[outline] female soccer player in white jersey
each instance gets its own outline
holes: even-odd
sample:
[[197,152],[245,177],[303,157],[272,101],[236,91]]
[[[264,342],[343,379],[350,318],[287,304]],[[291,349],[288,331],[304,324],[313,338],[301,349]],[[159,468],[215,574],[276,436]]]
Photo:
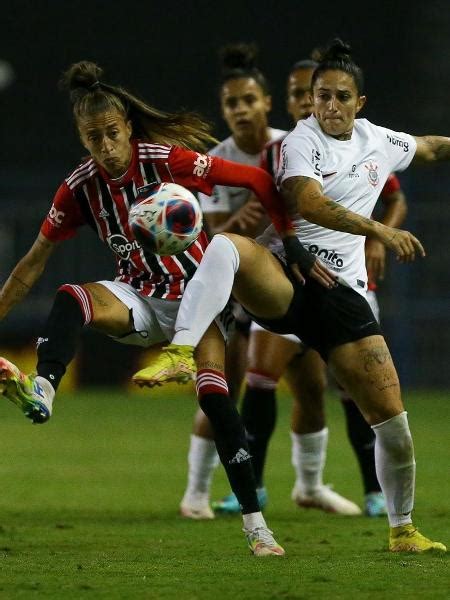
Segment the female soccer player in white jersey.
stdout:
[[[256,342],[250,345],[249,368],[270,375],[270,380],[275,383],[283,373],[296,381],[300,394],[295,394],[291,420],[292,460],[296,476],[296,482],[292,491],[292,499],[301,506],[310,506],[347,514],[355,513],[356,506],[322,484],[322,475],[326,453],[328,431],[325,426],[324,403],[324,393],[326,386],[325,366],[318,353],[311,349],[298,356],[298,344],[278,336],[278,344],[271,344],[271,352],[262,352],[271,334],[260,327],[251,337]],[[369,424],[365,421],[358,408],[341,387],[340,392],[346,418],[347,432],[360,467],[364,489],[364,512],[371,517],[386,515],[385,501],[376,476],[374,449],[375,436]],[[287,80],[287,109],[294,123],[311,116],[313,107],[310,94],[313,71],[318,65],[315,60],[307,59],[296,62],[292,67]],[[381,207],[378,218],[383,223],[396,228],[401,225],[406,215],[406,201],[397,177],[391,173],[380,193]],[[379,321],[379,309],[375,291],[377,280],[383,276],[385,247],[375,239],[367,239],[365,247],[366,266],[369,274],[367,297],[370,307]],[[252,395],[245,393],[241,413],[245,428],[257,440],[264,436],[265,430],[258,431],[260,421],[257,403],[251,404]],[[263,152],[261,166],[275,178],[279,167],[283,137],[268,144]],[[265,461],[249,442],[256,478],[261,471],[258,462],[263,466]],[[282,342],[284,346],[284,351],[279,347]],[[293,353],[297,355],[289,361]]]
[[[174,257],[162,257],[146,252],[133,237],[128,224],[128,210],[141,191],[160,181],[173,181],[197,191],[210,193],[215,184],[249,186],[268,208],[281,229],[283,217],[271,178],[264,171],[201,154],[197,152],[213,141],[207,126],[197,116],[187,113],[171,114],[158,111],[119,87],[108,85],[100,81],[101,71],[93,62],[79,62],[67,70],[62,81],[70,93],[75,121],[82,144],[90,155],[61,184],[35,243],[13,270],[0,293],[0,317],[4,317],[13,306],[24,297],[43,272],[48,260],[58,243],[74,236],[80,226],[88,224],[115,254],[118,269],[115,281],[103,281],[81,285],[64,285],[58,291],[46,325],[38,343],[37,376],[27,376],[6,359],[0,359],[0,393],[19,406],[34,423],[43,423],[51,416],[54,393],[76,351],[76,345],[83,326],[90,325],[124,343],[148,346],[171,338],[178,308],[185,286],[201,260],[208,241],[204,232],[185,252]],[[197,356],[198,377],[197,388],[200,404],[212,423],[219,454],[229,477],[232,488],[240,499],[243,509],[244,527],[251,550],[255,555],[284,554],[266,526],[259,509],[254,478],[245,440],[245,432],[235,407],[228,395],[223,370],[223,322],[219,318],[208,330]],[[317,260],[312,269],[320,279],[329,277]],[[209,376],[212,357],[215,361],[214,382]]]
[[[405,169],[413,162],[450,161],[450,138],[434,136],[416,137],[377,126],[364,119],[355,119],[365,102],[361,69],[352,60],[349,46],[335,39],[323,53],[312,83],[315,116],[300,122],[283,144],[279,183],[286,197],[299,216],[295,224],[296,235],[281,242],[270,228],[264,240],[275,255],[252,240],[231,234],[220,234],[213,239],[195,276],[188,284],[179,310],[173,342],[155,363],[155,383],[160,368],[170,368],[174,378],[181,358],[194,369],[191,357],[194,348],[213,319],[223,308],[231,292],[257,322],[277,332],[293,332],[319,352],[333,370],[337,380],[351,395],[374,430],[377,474],[386,500],[389,523],[389,550],[397,552],[447,551],[444,545],[424,537],[412,524],[415,471],[415,461],[411,434],[401,397],[399,381],[391,356],[376,320],[365,298],[367,279],[364,256],[364,236],[374,237],[394,251],[400,261],[407,262],[425,254],[421,243],[411,233],[386,226],[370,218],[380,190],[391,172]],[[324,289],[308,278],[304,285],[295,277],[290,245],[299,239],[337,275],[338,285]]]

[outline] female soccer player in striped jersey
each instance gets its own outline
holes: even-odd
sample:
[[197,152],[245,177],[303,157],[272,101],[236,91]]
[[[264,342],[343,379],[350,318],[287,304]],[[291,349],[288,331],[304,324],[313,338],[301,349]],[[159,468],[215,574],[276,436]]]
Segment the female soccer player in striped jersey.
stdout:
[[[420,241],[409,232],[389,227],[370,218],[379,193],[391,172],[405,170],[413,162],[450,161],[450,138],[435,136],[416,137],[377,126],[364,119],[355,119],[365,102],[362,71],[352,60],[349,46],[336,39],[324,50],[312,81],[314,116],[300,122],[283,143],[278,181],[292,209],[298,216],[295,221],[296,236],[280,241],[270,227],[264,241],[271,251],[252,240],[233,234],[219,234],[213,239],[197,272],[187,287],[179,310],[173,342],[155,362],[154,383],[158,380],[157,372],[162,368],[170,369],[174,378],[177,370],[174,357],[195,369],[191,358],[193,349],[213,319],[222,309],[231,293],[261,325],[277,332],[293,332],[322,355],[329,364],[337,380],[351,395],[376,434],[375,455],[377,473],[386,501],[389,524],[389,550],[395,552],[447,551],[444,544],[425,538],[412,524],[415,476],[415,463],[413,445],[396,370],[379,326],[365,298],[367,283],[364,249],[364,236],[373,237],[395,252],[400,261],[409,262],[425,253]],[[316,257],[320,256],[338,278],[338,285],[324,289],[308,278],[305,284],[296,279],[289,245],[299,239]],[[207,291],[212,288],[216,291],[213,298]]]
[[[148,253],[135,241],[128,224],[128,209],[143,188],[147,189],[153,182],[170,181],[210,194],[215,184],[246,186],[252,189],[270,211],[281,229],[286,228],[271,178],[264,171],[201,154],[205,145],[213,142],[207,127],[197,116],[188,113],[170,114],[158,111],[119,87],[108,85],[100,80],[102,72],[94,63],[81,62],[71,66],[62,81],[70,93],[75,121],[82,144],[90,154],[61,184],[35,243],[13,270],[0,293],[0,318],[4,316],[29,290],[41,275],[51,254],[59,243],[74,236],[79,227],[88,224],[114,253],[117,265],[116,281],[103,281],[81,285],[63,285],[58,291],[46,325],[38,343],[37,376],[27,376],[5,358],[0,360],[0,393],[19,406],[34,423],[43,423],[51,416],[54,393],[73,355],[83,326],[90,325],[123,343],[148,346],[171,338],[178,307],[187,281],[191,278],[202,258],[207,242],[204,232],[182,255],[162,257]],[[259,510],[254,478],[248,454],[243,426],[233,403],[229,398],[223,373],[223,337],[226,328],[220,317],[208,330],[197,354],[198,377],[197,384],[200,405],[208,416],[214,429],[218,450],[232,485],[243,506],[244,527],[251,550],[256,555],[283,554],[283,549],[275,542]],[[330,277],[317,260],[311,270],[320,279]],[[215,361],[214,381],[209,376],[212,356]]]

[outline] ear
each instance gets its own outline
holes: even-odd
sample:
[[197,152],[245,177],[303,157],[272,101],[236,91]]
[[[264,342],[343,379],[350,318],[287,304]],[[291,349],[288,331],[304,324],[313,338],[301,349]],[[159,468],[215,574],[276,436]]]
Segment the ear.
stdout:
[[89,150],[81,133],[79,129],[77,129],[78,133],[79,139],[82,145],[85,149],[89,151]]
[[367,98],[365,97],[367,96],[359,96],[356,108],[356,113],[359,113],[361,109],[365,106]]
[[272,108],[272,98],[270,95],[266,95],[264,98],[265,107],[267,112],[270,112]]
[[126,127],[128,135],[128,139],[130,139],[133,131],[132,123],[131,120],[128,120],[126,123]]

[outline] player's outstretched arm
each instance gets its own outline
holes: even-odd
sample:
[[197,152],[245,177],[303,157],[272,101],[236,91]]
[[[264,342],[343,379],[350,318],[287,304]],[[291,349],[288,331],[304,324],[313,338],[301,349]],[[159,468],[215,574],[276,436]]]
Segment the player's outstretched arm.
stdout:
[[32,246],[26,255],[18,262],[0,291],[0,319],[4,318],[14,306],[22,300],[40,277],[45,268],[47,262],[57,244],[47,239],[43,234],[39,234]]
[[441,136],[423,136],[421,137],[415,137],[417,148],[413,160],[417,163],[425,163],[443,161],[450,161],[450,138]]
[[282,185],[282,191],[290,208],[296,207],[301,216],[308,221],[329,229],[376,238],[396,253],[398,259],[402,262],[408,262],[414,260],[416,255],[425,256],[425,252],[419,240],[409,232],[393,228],[368,218],[362,216],[340,205],[323,194],[321,185],[315,180],[307,177],[299,176],[286,179]]

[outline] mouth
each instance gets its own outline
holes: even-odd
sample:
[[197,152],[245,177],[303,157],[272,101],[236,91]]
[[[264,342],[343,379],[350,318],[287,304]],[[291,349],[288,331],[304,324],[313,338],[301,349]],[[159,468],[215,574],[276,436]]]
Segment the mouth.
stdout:
[[235,125],[239,127],[244,127],[249,126],[252,124],[250,120],[242,119],[240,119],[235,121]]

